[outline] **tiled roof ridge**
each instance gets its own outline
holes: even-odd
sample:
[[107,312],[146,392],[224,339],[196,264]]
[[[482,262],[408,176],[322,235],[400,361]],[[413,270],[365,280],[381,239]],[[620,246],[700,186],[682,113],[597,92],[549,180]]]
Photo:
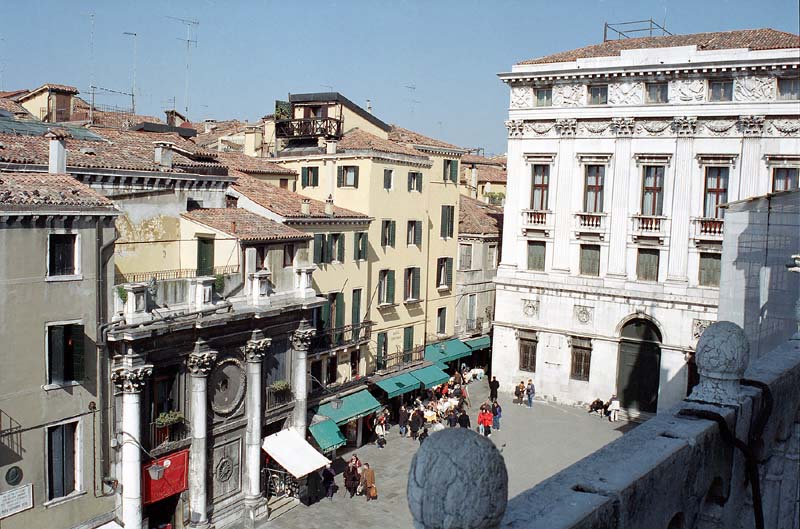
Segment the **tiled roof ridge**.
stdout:
[[16,210],[23,209],[46,209],[53,206],[62,210],[101,210],[116,211],[113,202],[96,191],[89,186],[80,182],[69,174],[38,172],[0,172],[0,211],[6,206]]
[[587,58],[619,56],[622,50],[688,46],[694,45],[703,50],[715,50],[741,48],[746,48],[751,50],[782,49],[800,47],[800,35],[770,28],[757,28],[686,34],[636,37],[624,39],[615,39],[519,62],[518,65],[542,64],[574,61],[580,58]]
[[503,209],[477,200],[464,195],[460,195],[459,220],[459,233],[466,234],[499,235],[502,229],[502,223]]
[[181,213],[181,217],[191,221],[200,223],[245,241],[251,240],[274,240],[311,239],[311,235],[243,208],[201,208]]
[[352,150],[370,150],[387,153],[423,157],[427,159],[427,155],[417,150],[410,146],[389,139],[385,139],[373,134],[358,127],[354,127],[346,132],[338,144],[338,148],[345,151]]
[[400,126],[392,123],[389,135],[389,140],[399,143],[438,148],[461,151],[466,149],[425,135]]

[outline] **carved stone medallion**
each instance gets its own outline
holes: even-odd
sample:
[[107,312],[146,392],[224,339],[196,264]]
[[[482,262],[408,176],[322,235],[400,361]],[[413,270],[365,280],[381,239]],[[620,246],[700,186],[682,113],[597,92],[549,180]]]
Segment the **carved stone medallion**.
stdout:
[[526,317],[533,318],[538,316],[539,310],[539,300],[523,299],[522,302],[522,309],[523,313]]
[[585,96],[585,89],[583,84],[564,84],[562,85],[557,85],[553,87],[553,105],[563,107],[574,107],[579,106],[583,103]]
[[234,413],[243,401],[246,387],[246,375],[244,367],[238,359],[229,357],[222,360],[215,365],[209,377],[208,386],[209,397],[212,410],[219,415],[225,416]]
[[582,324],[585,325],[591,324],[593,320],[593,307],[578,305],[574,305],[574,316],[577,321]]

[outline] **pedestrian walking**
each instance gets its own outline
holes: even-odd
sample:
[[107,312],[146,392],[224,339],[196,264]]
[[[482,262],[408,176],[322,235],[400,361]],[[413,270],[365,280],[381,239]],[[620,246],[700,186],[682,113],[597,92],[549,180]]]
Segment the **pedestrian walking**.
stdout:
[[494,375],[489,383],[489,390],[490,388],[489,396],[490,401],[496,401],[498,397],[499,383],[496,378]]
[[613,394],[609,402],[609,408],[608,406],[609,414],[609,422],[617,422],[620,409],[620,402],[616,394]]
[[335,483],[335,473],[330,465],[326,465],[326,466],[322,473],[322,481],[325,492],[328,499],[332,501],[336,486]]
[[527,398],[527,404],[530,409],[532,406],[535,394],[535,387],[531,379],[528,379],[528,383],[525,390],[525,394]]
[[345,488],[351,499],[356,494],[360,481],[360,477],[358,468],[352,459],[347,465],[343,473]]
[[398,421],[399,429],[401,437],[406,437],[408,429],[409,417],[409,413],[404,405],[400,408]]
[[421,411],[418,409],[413,412],[410,420],[411,436],[412,440],[417,440],[418,434],[420,429],[424,423],[424,419]]
[[451,409],[447,417],[448,426],[451,428],[456,427],[458,424],[458,418],[454,410]]
[[484,405],[481,405],[479,409],[478,415],[477,418],[477,431],[479,435],[483,435],[484,433],[484,428],[483,415],[485,411]]
[[427,427],[425,427],[422,432],[419,436],[418,440],[421,447],[423,443],[428,437],[429,436]]
[[469,429],[471,426],[469,415],[464,411],[462,410],[460,414],[458,419],[458,423],[460,427]]
[[522,380],[515,388],[515,392],[514,393],[517,400],[518,405],[522,406],[525,396],[525,391],[526,387]]
[[491,432],[493,417],[491,411],[484,406],[478,416],[478,421],[480,426],[482,427],[480,432],[487,437],[491,437]]
[[364,463],[361,475],[360,485],[367,501],[377,500],[378,496],[378,491],[376,485],[375,473],[368,463]]
[[491,408],[492,412],[493,419],[492,428],[495,430],[500,430],[500,420],[502,416],[502,407],[498,401],[494,401]]
[[[378,420],[376,426],[375,424],[376,443],[379,449],[383,449],[386,444],[385,430],[384,421],[382,420]],[[383,417],[380,418],[383,419]]]

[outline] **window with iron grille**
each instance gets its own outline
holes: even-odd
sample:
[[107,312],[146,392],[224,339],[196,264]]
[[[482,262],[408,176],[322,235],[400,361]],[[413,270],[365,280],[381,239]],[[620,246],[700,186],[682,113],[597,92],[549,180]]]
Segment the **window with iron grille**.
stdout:
[[523,371],[534,372],[536,371],[536,355],[538,343],[538,339],[535,334],[530,333],[526,333],[526,337],[521,337],[519,340],[519,369]]
[[710,253],[702,252],[700,254],[698,280],[699,285],[704,286],[718,287],[719,285],[721,268],[721,255],[718,253]]
[[637,279],[640,281],[658,281],[659,259],[660,253],[658,249],[649,249],[639,248],[637,256]]
[[588,276],[599,276],[600,268],[600,245],[581,245],[580,250],[580,274]]
[[704,210],[704,216],[711,218],[722,218],[725,212],[719,206],[727,202],[728,183],[729,167],[708,166],[705,170],[706,174],[705,185]]
[[798,189],[798,167],[781,167],[773,169],[773,192],[785,191],[794,189]]
[[576,380],[588,381],[590,376],[590,370],[592,347],[591,340],[586,338],[576,337],[572,337],[571,372],[570,378]]
[[543,211],[548,209],[549,170],[551,166],[543,164],[536,164],[532,166],[532,180],[531,203],[531,209],[535,211]]
[[663,211],[664,166],[652,166],[648,165],[643,167],[642,194],[642,204],[641,209],[642,215],[655,216],[661,216]]
[[599,213],[603,212],[603,199],[604,175],[605,165],[587,165],[585,169],[585,184],[584,207],[584,212],[591,213]]

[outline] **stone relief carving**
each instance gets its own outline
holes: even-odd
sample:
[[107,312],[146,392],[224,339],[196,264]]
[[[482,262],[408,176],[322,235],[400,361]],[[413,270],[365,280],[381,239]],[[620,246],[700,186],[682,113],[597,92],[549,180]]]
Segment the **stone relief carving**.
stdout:
[[214,412],[223,416],[229,415],[238,409],[244,398],[246,387],[246,373],[243,365],[238,359],[228,356],[215,365],[209,379],[208,389],[211,407]]
[[714,321],[708,320],[698,319],[694,319],[692,326],[692,335],[694,339],[699,339],[703,333]]
[[702,126],[707,130],[713,135],[718,136],[723,136],[731,130],[736,125],[736,121],[732,120],[718,120],[710,121],[706,120],[702,122]]
[[538,317],[539,311],[539,300],[523,299],[522,302],[522,310],[523,314],[527,317],[532,318]]
[[557,85],[553,87],[553,106],[570,107],[574,107],[582,105],[584,103],[585,95],[585,89],[583,84],[564,84],[562,85]]
[[577,322],[586,325],[591,324],[593,320],[593,307],[578,305],[574,305],[574,316]]
[[245,359],[249,362],[260,362],[267,351],[271,343],[271,338],[263,338],[265,339],[253,340],[248,341],[244,348]]
[[584,122],[580,122],[580,129],[590,134],[601,134],[607,130],[611,124],[611,122],[606,121],[597,122],[587,121]]
[[705,93],[705,83],[699,79],[678,79],[669,81],[669,103],[685,103],[703,102]]
[[739,120],[737,123],[739,130],[744,136],[759,136],[763,134],[765,121],[764,116],[740,116]]
[[511,87],[511,102],[510,106],[512,109],[529,108],[533,107],[533,91],[532,87],[526,86],[519,87]]
[[612,120],[611,127],[617,136],[632,136],[635,130],[635,122],[634,118],[625,117],[623,118],[613,118]]
[[637,122],[637,131],[640,135],[646,133],[653,136],[661,134],[668,130],[671,124],[670,121],[663,120],[661,121],[647,121]]
[[505,125],[508,130],[509,137],[521,137],[524,132],[524,120],[510,120],[505,122]]
[[637,105],[642,104],[643,98],[643,82],[620,82],[608,84],[608,103],[614,105]]
[[570,137],[575,135],[577,127],[577,119],[558,119],[555,124],[556,131],[562,136]]
[[187,367],[191,375],[198,376],[207,376],[211,370],[216,359],[217,353],[214,351],[193,351],[187,359]]
[[690,136],[695,134],[697,123],[697,117],[687,117],[683,116],[673,118],[672,125],[673,129],[678,136]]
[[111,378],[112,382],[116,385],[119,390],[126,393],[136,393],[141,391],[144,387],[147,378],[152,375],[153,369],[152,364],[138,367],[120,367],[112,369]]
[[737,79],[734,83],[734,89],[733,93],[735,101],[770,101],[775,99],[776,82],[774,78],[757,76],[750,76]]
[[703,333],[698,343],[695,356],[700,380],[693,390],[688,400],[715,404],[730,405],[738,404],[739,381],[746,370],[749,360],[749,342],[743,330],[733,322],[724,321],[711,324]]
[[800,120],[790,120],[773,120],[769,122],[770,126],[770,131],[778,133],[782,135],[793,135],[799,131],[800,131]]
[[526,125],[525,129],[530,131],[538,135],[544,135],[550,132],[555,126],[555,122],[538,122],[532,123]]

